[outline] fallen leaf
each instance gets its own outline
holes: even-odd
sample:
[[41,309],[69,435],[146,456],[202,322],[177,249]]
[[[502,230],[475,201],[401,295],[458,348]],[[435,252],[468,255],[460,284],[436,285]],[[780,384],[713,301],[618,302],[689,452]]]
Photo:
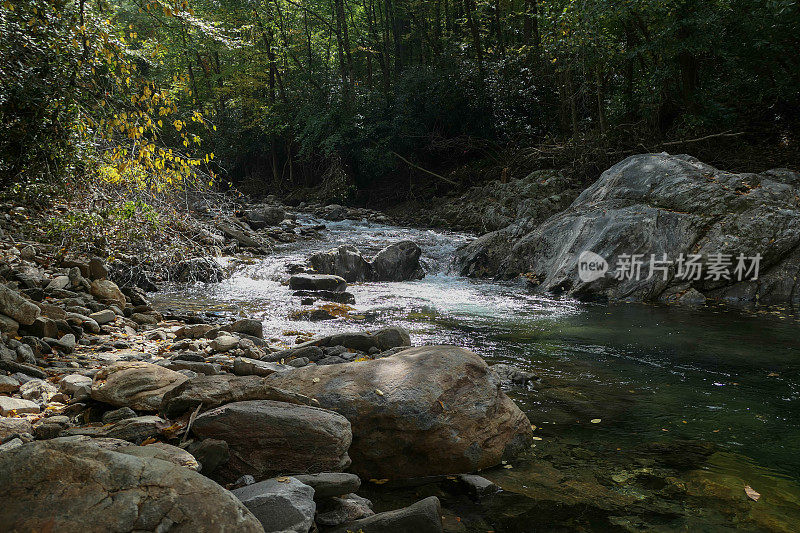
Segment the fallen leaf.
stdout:
[[286,483],[290,482],[290,477],[286,476],[281,476],[283,477],[278,477],[274,479],[279,482]]
[[601,419],[597,418],[595,419],[590,420],[591,423],[596,424],[600,423],[601,421]]
[[380,389],[375,389],[375,393],[379,395],[380,396],[384,396],[383,390],[382,392]]
[[761,496],[761,494],[756,491],[749,486],[750,485],[745,485],[744,490],[747,496],[754,501],[758,501]]

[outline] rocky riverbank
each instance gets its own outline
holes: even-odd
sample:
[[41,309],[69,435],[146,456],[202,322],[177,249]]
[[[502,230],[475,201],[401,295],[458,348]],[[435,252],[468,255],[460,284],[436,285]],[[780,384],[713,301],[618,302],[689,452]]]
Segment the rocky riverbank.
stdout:
[[[165,316],[152,308],[144,291],[134,284],[121,286],[110,279],[117,270],[99,257],[56,258],[46,244],[2,241],[0,299],[0,476],[0,523],[15,531],[186,531],[431,531],[454,530],[441,516],[454,516],[433,496],[399,509],[376,512],[371,502],[358,494],[362,481],[377,484],[468,473],[510,461],[533,442],[531,423],[500,388],[501,377],[473,352],[450,346],[411,347],[408,333],[400,327],[319,337],[290,347],[269,344],[260,321],[247,319],[207,324],[197,317]],[[256,218],[268,225],[281,217],[257,208],[241,215],[251,229]],[[231,230],[218,243],[260,252]],[[491,486],[491,482],[467,475],[458,486]]]
[[[797,283],[800,266],[800,174],[782,168],[757,174],[736,174],[716,169],[688,156],[673,156],[666,154],[644,154],[628,158],[603,173],[597,182],[581,193],[569,207],[541,221],[521,216],[504,228],[483,235],[461,251],[458,260],[464,275],[509,278],[524,276],[534,290],[551,293],[566,293],[579,298],[697,303],[710,299],[733,303],[761,303],[800,307]],[[583,256],[592,272],[579,272]]]

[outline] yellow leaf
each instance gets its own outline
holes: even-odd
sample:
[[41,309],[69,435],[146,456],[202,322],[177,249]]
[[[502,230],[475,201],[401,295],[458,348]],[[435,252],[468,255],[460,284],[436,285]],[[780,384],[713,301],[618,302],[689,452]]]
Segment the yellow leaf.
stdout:
[[750,485],[745,485],[744,490],[746,494],[750,499],[754,501],[758,501],[760,499],[761,495],[761,494],[756,491],[749,486]]

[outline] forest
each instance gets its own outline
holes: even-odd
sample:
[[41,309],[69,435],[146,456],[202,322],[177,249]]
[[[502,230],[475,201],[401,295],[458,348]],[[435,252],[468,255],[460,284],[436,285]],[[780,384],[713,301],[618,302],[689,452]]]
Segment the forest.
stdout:
[[418,193],[433,195],[491,179],[521,177],[538,168],[568,168],[576,183],[585,185],[623,156],[638,152],[695,150],[709,162],[747,171],[798,163],[796,131],[800,107],[800,5],[794,0],[550,0],[312,0],[206,1],[4,0],[0,22],[0,170],[4,185],[42,181],[61,184],[84,180],[122,181],[153,190],[212,187],[282,195],[322,185],[328,197],[349,204],[388,204]]

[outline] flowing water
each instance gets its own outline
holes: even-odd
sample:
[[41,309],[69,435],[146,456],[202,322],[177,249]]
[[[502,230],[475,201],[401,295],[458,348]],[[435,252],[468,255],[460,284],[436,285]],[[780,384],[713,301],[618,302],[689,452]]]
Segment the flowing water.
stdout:
[[[228,259],[232,277],[219,284],[170,287],[155,297],[160,307],[262,318],[267,338],[291,345],[298,335],[369,329],[399,324],[411,330],[413,344],[453,344],[467,347],[492,362],[509,362],[536,373],[541,379],[530,388],[508,390],[536,427],[538,439],[528,458],[484,474],[505,488],[504,496],[478,508],[443,494],[443,503],[456,514],[453,531],[609,530],[715,531],[729,529],[783,531],[800,529],[800,321],[783,310],[738,311],[709,307],[698,309],[636,304],[597,305],[530,294],[522,284],[472,280],[455,275],[451,264],[454,250],[470,240],[468,235],[348,221],[328,223],[322,239],[278,245],[268,257],[252,260]],[[357,303],[345,318],[314,322],[289,319],[291,313],[303,307],[285,285],[287,264],[302,262],[311,252],[354,243],[366,256],[401,239],[410,239],[421,245],[427,276],[415,282],[350,284]],[[748,496],[746,486],[759,494]]]

